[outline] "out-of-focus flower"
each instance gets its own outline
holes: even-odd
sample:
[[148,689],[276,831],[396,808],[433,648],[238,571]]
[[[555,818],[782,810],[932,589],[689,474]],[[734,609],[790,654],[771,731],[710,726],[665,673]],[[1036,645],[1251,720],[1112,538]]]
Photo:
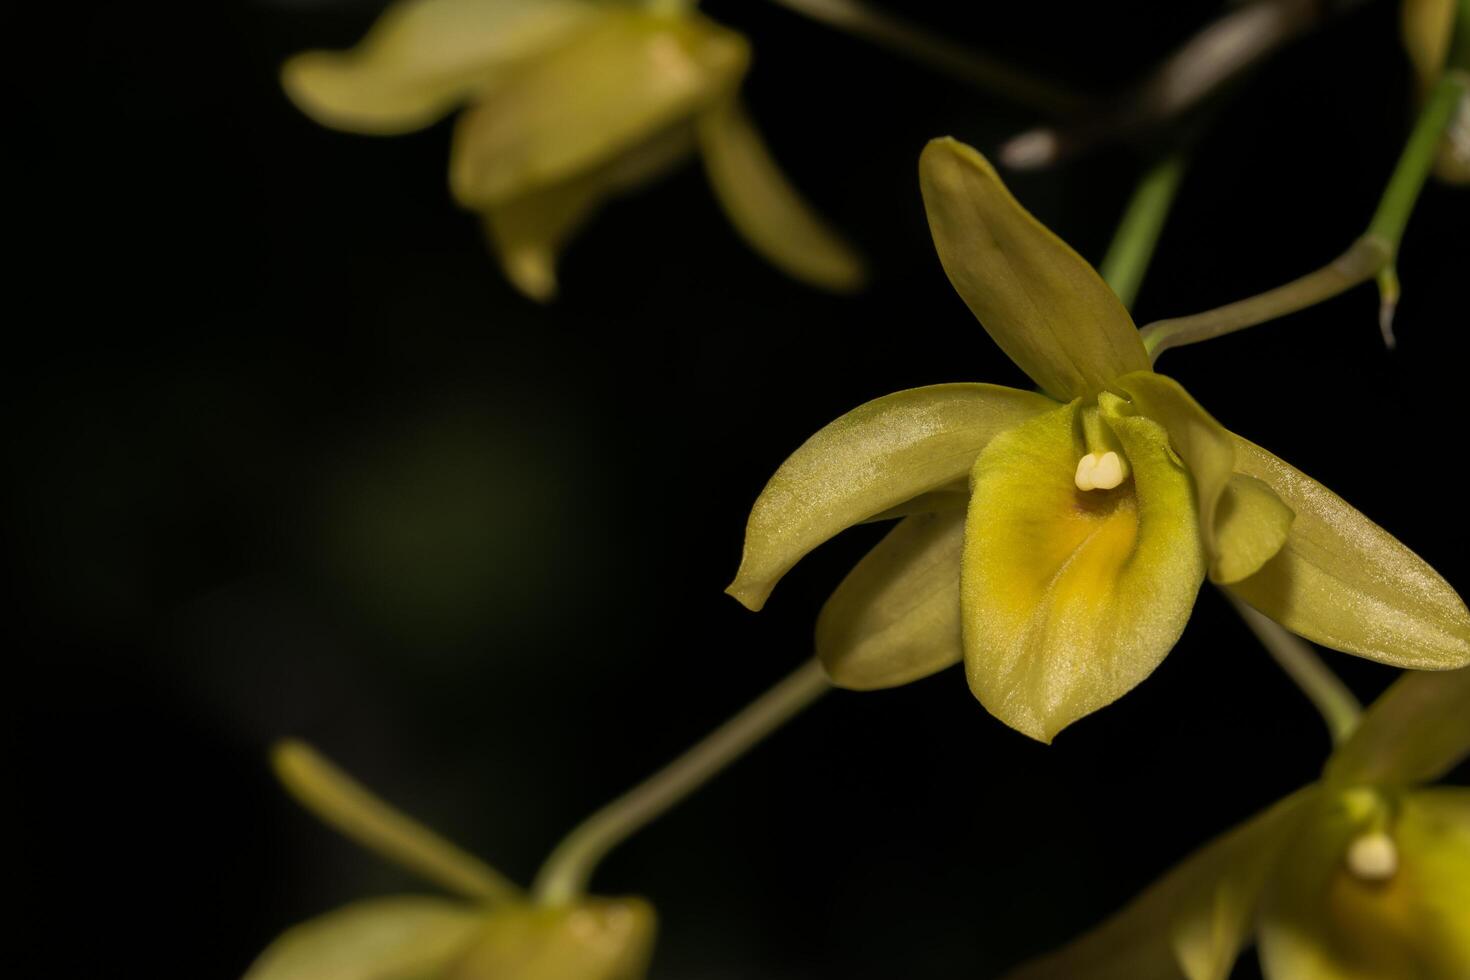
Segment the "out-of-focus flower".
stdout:
[[[1470,6],[1456,0],[1402,0],[1401,23],[1404,43],[1414,69],[1418,96],[1421,101],[1426,99],[1445,71],[1455,40],[1457,18],[1470,18]],[[1439,148],[1434,169],[1436,175],[1445,181],[1458,184],[1470,183],[1470,93],[1462,96]],[[1457,28],[1470,40],[1470,23]],[[1454,70],[1466,71],[1464,66]]]
[[274,751],[277,775],[300,801],[351,838],[460,895],[459,900],[422,896],[395,896],[358,902],[288,930],[266,949],[248,971],[244,980],[642,980],[651,957],[655,928],[654,909],[639,898],[584,898],[572,904],[547,907],[529,903],[515,886],[492,869],[385,804],[301,742],[285,742]]
[[556,258],[570,237],[608,198],[655,178],[697,151],[702,156],[712,188],[734,226],[759,253],[795,278],[832,290],[856,289],[863,279],[862,262],[790,186],[739,103],[738,90],[751,61],[747,39],[698,14],[690,3],[623,0],[398,0],[355,48],[344,52],[310,51],[288,60],[281,73],[285,90],[303,111],[326,126],[359,133],[396,134],[423,128],[463,105],[453,138],[449,183],[459,204],[482,215],[491,244],[511,282],[532,298],[546,300],[556,293]]
[[1151,371],[1149,357],[1124,306],[1087,263],[1018,204],[978,152],[948,138],[931,142],[921,160],[921,184],[937,249],[949,279],[995,341],[1041,388],[1041,393],[985,384],[948,384],[899,392],[862,405],[815,434],[778,469],[752,508],[740,570],[728,591],[751,609],[760,609],[779,579],[806,553],[855,523],[904,518],[850,573],[823,609],[817,625],[817,651],[835,684],[860,690],[903,684],[964,659],[971,689],[989,711],[1014,728],[1046,742],[1067,725],[1121,696],[1151,673],[1178,640],[1205,574],[1290,630],[1331,647],[1399,666],[1442,670],[1470,664],[1470,613],[1453,589],[1421,559],[1330,491],[1260,447],[1222,428],[1177,382]]
[[1427,786],[1470,754],[1470,669],[1446,673],[1414,673],[1401,678],[1368,710],[1356,732],[1331,756],[1320,781],[1292,795],[1220,837],[1177,866],[1110,920],[1060,951],[1020,967],[1009,980],[1225,980],[1246,942],[1255,937],[1267,980],[1463,980],[1470,975],[1470,787]]

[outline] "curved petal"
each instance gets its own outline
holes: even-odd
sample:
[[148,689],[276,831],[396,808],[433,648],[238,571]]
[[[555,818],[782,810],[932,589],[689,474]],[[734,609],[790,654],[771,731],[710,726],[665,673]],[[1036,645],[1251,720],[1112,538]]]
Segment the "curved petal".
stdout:
[[303,742],[285,739],[273,748],[272,761],[276,774],[293,797],[322,820],[366,848],[454,892],[482,902],[517,899],[519,889],[493,869],[385,802]]
[[1385,878],[1366,880],[1351,872],[1347,855],[1356,838],[1376,828],[1344,807],[1335,808],[1314,824],[1306,824],[1291,841],[1264,898],[1259,951],[1268,978],[1321,978],[1325,980],[1377,980],[1390,977],[1423,980],[1459,980],[1470,975],[1470,929],[1466,923],[1466,909],[1470,909],[1470,789],[1440,789],[1405,795],[1383,829],[1393,842],[1396,868]]
[[1450,669],[1470,664],[1470,612],[1451,586],[1417,555],[1322,485],[1256,445],[1236,435],[1237,470],[1266,483],[1296,515],[1283,549],[1257,573],[1228,587],[1242,599],[1291,630],[1319,644],[1400,667],[1420,669]]
[[1335,751],[1326,768],[1326,780],[1338,785],[1410,785],[1433,781],[1449,771],[1470,755],[1470,667],[1448,672],[1411,672],[1401,677],[1369,707],[1351,736]]
[[358,902],[290,929],[273,942],[250,967],[243,980],[399,980],[403,978],[436,975],[464,953],[485,921],[485,914],[471,906],[442,899],[423,897],[394,897]]
[[698,112],[730,92],[748,66],[749,48],[743,37],[697,17],[670,18],[631,10],[606,17],[494,89],[460,117],[455,132],[449,180],[456,199],[467,208],[482,209],[598,169],[675,127],[693,124]]
[[805,554],[846,528],[869,519],[911,499],[965,477],[980,452],[995,435],[1056,405],[1042,395],[999,386],[972,383],[939,385],[903,391],[868,402],[821,429],[780,466],[756,501],[748,522],[741,566],[727,592],[752,610],[759,610],[780,578]]
[[1205,569],[1189,476],[1170,451],[1166,430],[1148,418],[1117,415],[1114,396],[1102,395],[1104,415],[1125,450],[1132,468],[1132,478],[1113,490],[1079,491],[1074,480],[1077,461],[1087,450],[1080,433],[1080,400],[1024,423],[995,438],[975,462],[961,576],[961,595],[966,667],[971,689],[993,715],[1029,736],[1048,743],[1060,729],[1120,697],[1152,672],[1176,642],[1188,619]]
[[959,595],[960,560],[965,519],[963,509],[905,518],[853,568],[823,607],[816,626],[816,652],[833,684],[858,691],[902,685],[929,675],[962,660]]
[[991,165],[974,149],[950,138],[931,140],[920,158],[920,182],[930,227],[942,265],[955,289],[1003,351],[1048,393],[1062,400],[1095,394],[1115,378],[1133,371],[1148,371],[1150,361],[1134,325],[1122,303],[1088,263],[1024,209],[1010,194]]
[[1098,927],[1058,951],[1026,964],[1007,976],[1011,980],[1223,980],[1249,936],[1259,895],[1286,839],[1316,791],[1309,789],[1292,795],[1221,836],[1175,866],[1167,874]]
[[289,59],[280,74],[286,93],[301,110],[323,125],[342,130],[374,134],[396,134],[425,127],[526,59],[538,55],[600,16],[595,5],[582,0],[404,0],[391,6],[356,47],[346,52],[310,51]]
[[444,980],[644,980],[652,953],[656,924],[654,909],[640,898],[586,899],[570,906],[542,907],[519,905],[498,910],[486,920],[473,948],[444,975]]
[[737,99],[730,98],[701,115],[696,128],[708,178],[718,200],[732,224],[752,248],[792,277],[817,287],[844,292],[861,288],[866,277],[862,259],[797,192],[773,159],[762,138]]
[[[1280,522],[1290,523],[1290,511],[1263,485],[1237,487],[1228,504],[1228,514],[1222,515],[1221,506],[1234,478],[1235,449],[1231,434],[1213,418],[1173,379],[1148,371],[1117,378],[1110,387],[1127,395],[1133,409],[1163,425],[1169,433],[1171,446],[1185,461],[1194,483],[1203,542],[1211,563],[1211,580],[1228,583],[1253,573],[1285,543],[1285,529]],[[1224,516],[1229,516],[1229,529],[1221,527]]]

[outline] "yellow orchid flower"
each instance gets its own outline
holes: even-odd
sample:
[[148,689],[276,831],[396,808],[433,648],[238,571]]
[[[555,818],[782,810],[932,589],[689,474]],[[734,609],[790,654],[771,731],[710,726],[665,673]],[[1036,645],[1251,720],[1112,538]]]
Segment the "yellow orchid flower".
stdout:
[[[1449,63],[1452,49],[1456,44],[1467,49],[1464,56],[1470,57],[1470,4],[1460,0],[1403,0],[1401,7],[1401,25],[1404,44],[1414,69],[1417,94],[1421,102],[1426,100],[1446,70],[1467,71],[1462,59],[1459,68],[1450,68]],[[1470,93],[1461,96],[1436,157],[1434,171],[1440,179],[1457,184],[1470,183]],[[1462,37],[1456,41],[1457,31]]]
[[459,895],[459,900],[422,896],[398,896],[361,901],[288,930],[263,952],[247,973],[244,980],[640,980],[646,975],[655,929],[654,910],[641,898],[586,898],[554,906],[533,905],[503,876],[380,800],[303,743],[288,741],[279,745],[272,756],[279,778],[303,804],[354,840]]
[[459,204],[482,215],[490,243],[512,283],[532,299],[547,300],[556,292],[556,258],[572,234],[610,197],[653,179],[697,151],[702,156],[712,188],[733,225],[754,249],[794,278],[834,291],[854,289],[863,281],[862,262],[790,186],[739,103],[738,89],[751,61],[746,38],[703,17],[687,3],[622,0],[398,0],[354,49],[343,52],[311,51],[289,59],[282,71],[283,88],[302,111],[329,128],[369,134],[398,134],[426,127],[461,106],[468,106],[455,127],[450,168],[450,186]]
[[1402,667],[1445,670],[1470,664],[1470,612],[1452,588],[1421,559],[1330,491],[1260,447],[1220,426],[1178,383],[1151,370],[1150,359],[1124,306],[1088,264],[1020,206],[979,152],[950,139],[932,141],[921,156],[921,186],[939,257],[955,288],[995,341],[1041,387],[1041,393],[979,383],[947,384],[899,392],[865,404],[820,430],[781,465],[753,506],[732,595],[752,610],[760,609],[780,578],[806,553],[853,524],[902,516],[902,520],[848,575],[822,610],[816,629],[817,652],[834,684],[855,689],[897,686],[964,660],[971,689],[987,710],[1012,727],[1041,741],[1124,694],[1154,670],[1181,635],[1205,574],[1290,630],[1331,647]]
[[1255,937],[1266,980],[1463,980],[1470,975],[1470,787],[1427,786],[1470,754],[1470,669],[1444,673],[1412,673],[1401,678],[1370,708],[1353,734],[1332,754],[1321,780],[1275,804],[1186,859],[1111,919],[1058,952],[1021,967],[1008,980],[1226,980],[1241,949]]

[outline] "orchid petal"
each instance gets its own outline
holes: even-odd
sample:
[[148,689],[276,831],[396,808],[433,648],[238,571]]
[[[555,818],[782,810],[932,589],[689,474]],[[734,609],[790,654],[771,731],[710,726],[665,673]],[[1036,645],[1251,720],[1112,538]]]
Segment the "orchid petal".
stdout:
[[871,401],[835,420],[810,438],[780,466],[754,504],[747,527],[741,566],[727,592],[752,610],[759,610],[780,578],[805,554],[846,528],[869,519],[914,498],[964,478],[991,438],[1024,420],[1055,407],[1055,402],[1030,392],[986,384],[970,383],[940,385],[902,391]]
[[1470,665],[1470,612],[1451,586],[1417,555],[1326,488],[1258,446],[1236,436],[1237,470],[1266,483],[1296,515],[1283,549],[1257,573],[1229,586],[1240,598],[1293,631],[1319,644],[1396,666],[1419,669],[1448,669]]
[[1219,501],[1214,520],[1218,556],[1212,569],[1212,579],[1221,584],[1235,583],[1256,573],[1285,546],[1295,514],[1263,481],[1237,473],[1231,476]]
[[272,943],[247,971],[244,980],[401,980],[406,977],[436,976],[464,953],[485,921],[485,914],[472,906],[443,899],[405,896],[361,901],[292,928]]
[[1447,773],[1470,754],[1470,668],[1441,672],[1411,672],[1401,677],[1367,709],[1352,735],[1335,751],[1326,769],[1326,779],[1335,784],[1409,785],[1433,781]]
[[1087,450],[1080,431],[1080,400],[1037,417],[996,437],[975,462],[961,576],[961,595],[966,667],[971,689],[992,715],[1029,736],[1048,743],[1063,727],[1120,697],[1151,673],[1176,642],[1188,619],[1205,569],[1189,475],[1170,452],[1164,427],[1144,417],[1121,415],[1117,397],[1104,393],[1099,402],[1131,465],[1132,478],[1113,490],[1079,490],[1074,480],[1077,461]]
[[1417,91],[1421,99],[1425,98],[1442,74],[1450,47],[1456,13],[1456,0],[1402,0],[1400,12],[1403,41],[1415,73]]
[[639,898],[587,899],[570,906],[544,907],[521,905],[505,907],[489,916],[471,950],[445,975],[447,980],[644,980],[651,956],[656,924],[653,908]]
[[392,5],[357,46],[349,51],[310,51],[291,58],[282,68],[282,84],[293,103],[319,123],[336,129],[373,134],[400,134],[430,125],[473,94],[504,77],[508,70],[553,46],[600,15],[595,5],[581,0],[409,0]]
[[459,203],[476,210],[501,205],[532,190],[547,187],[599,169],[679,126],[691,126],[700,111],[729,93],[748,66],[749,46],[741,36],[697,17],[676,19],[630,11],[605,18],[491,90],[460,117],[456,127],[450,170],[450,185]]
[[1094,394],[1120,375],[1149,369],[1149,358],[1125,307],[1091,266],[1014,200],[988,161],[972,148],[949,138],[931,140],[920,158],[920,182],[931,231],[942,264],[955,289],[1003,351],[1046,392],[1061,400]]
[[1309,789],[1292,795],[1216,839],[1180,863],[1107,921],[1058,951],[1030,962],[1007,976],[1011,980],[1223,980],[1249,935],[1260,893],[1286,839],[1315,793]]
[[731,98],[706,111],[698,120],[697,133],[708,178],[718,200],[732,224],[752,248],[789,275],[808,284],[835,291],[851,291],[863,285],[865,274],[861,258],[798,193],[774,161],[760,134],[736,98]]
[[962,509],[939,514],[918,515],[904,519],[854,567],[824,606],[816,627],[816,651],[831,681],[838,686],[858,690],[885,688],[916,681],[962,660],[959,593],[960,564],[965,518]]

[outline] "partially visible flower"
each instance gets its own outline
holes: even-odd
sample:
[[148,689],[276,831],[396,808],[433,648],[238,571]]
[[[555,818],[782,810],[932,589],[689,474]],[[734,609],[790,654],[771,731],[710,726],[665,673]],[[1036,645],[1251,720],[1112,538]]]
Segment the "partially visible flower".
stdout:
[[359,133],[394,134],[420,129],[467,104],[454,132],[450,185],[458,203],[482,215],[491,244],[511,282],[530,297],[544,301],[556,293],[556,257],[573,234],[609,197],[652,180],[697,151],[703,157],[711,185],[731,221],[749,244],[783,271],[812,285],[835,290],[855,289],[863,279],[862,262],[790,186],[739,103],[738,89],[751,61],[747,39],[698,14],[689,3],[623,0],[398,0],[354,49],[344,52],[311,51],[290,59],[282,70],[282,83],[295,104],[323,125]]
[[1331,755],[1320,781],[1282,800],[1187,858],[1112,918],[1062,950],[1021,967],[1008,980],[1225,980],[1242,948],[1255,937],[1266,980],[1463,980],[1470,975],[1470,787],[1427,786],[1470,754],[1470,669],[1441,674],[1413,673],[1402,677],[1372,706],[1353,735]]
[[994,340],[1042,389],[1037,392],[977,383],[945,384],[899,392],[860,406],[816,433],[779,467],[751,509],[741,566],[728,592],[758,611],[782,576],[807,553],[851,525],[896,517],[904,518],[849,574],[820,613],[816,652],[835,684],[859,690],[903,684],[964,660],[971,690],[990,712],[1012,727],[1042,741],[1127,692],[1155,669],[1182,633],[1206,574],[1283,626],[1327,646],[1402,667],[1445,670],[1470,664],[1470,612],[1450,585],[1402,544],[1320,484],[1253,443],[1224,429],[1176,382],[1155,372],[1124,305],[1086,262],[1019,205],[981,154],[949,138],[930,142],[920,161],[921,186],[938,253],[951,282]]
[[[1422,102],[1439,81],[1446,69],[1455,38],[1457,17],[1470,19],[1470,8],[1458,0],[1402,0],[1401,23],[1404,43],[1414,69],[1418,98]],[[1461,97],[1436,156],[1434,172],[1441,179],[1454,184],[1470,183],[1470,92]],[[1470,43],[1470,23],[1459,28]]]
[[412,869],[461,896],[458,900],[423,896],[397,896],[360,901],[288,930],[266,949],[248,971],[244,980],[642,980],[651,957],[655,926],[654,909],[639,898],[587,898],[570,905],[548,907],[530,904],[516,887],[492,869],[385,804],[301,742],[286,742],[277,747],[273,759],[279,777],[300,801],[349,836],[386,857]]

